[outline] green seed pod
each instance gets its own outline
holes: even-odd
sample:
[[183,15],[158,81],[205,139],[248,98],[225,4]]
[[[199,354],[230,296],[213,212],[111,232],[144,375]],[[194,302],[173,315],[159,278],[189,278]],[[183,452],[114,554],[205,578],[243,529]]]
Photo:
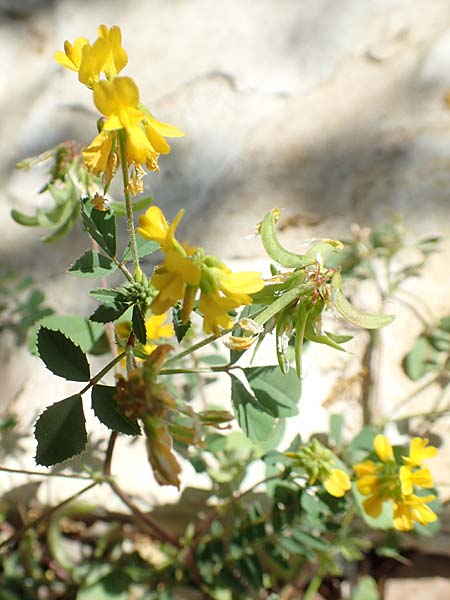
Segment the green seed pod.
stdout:
[[282,247],[277,238],[275,232],[275,217],[273,211],[271,211],[265,215],[261,225],[261,237],[264,248],[270,258],[282,266],[290,268],[303,268],[307,266],[312,265],[316,262],[314,258],[293,253]]
[[349,322],[360,327],[367,329],[377,329],[385,326],[391,323],[394,319],[396,315],[378,315],[363,313],[360,312],[351,305],[344,295],[342,287],[342,279],[340,273],[336,272],[333,276],[331,283],[331,300],[333,305],[341,316]]

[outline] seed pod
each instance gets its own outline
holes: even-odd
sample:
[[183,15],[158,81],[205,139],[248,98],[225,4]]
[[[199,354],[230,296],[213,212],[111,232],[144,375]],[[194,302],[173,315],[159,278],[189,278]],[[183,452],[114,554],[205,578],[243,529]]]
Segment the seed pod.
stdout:
[[349,322],[360,327],[367,329],[377,329],[385,326],[391,323],[394,319],[396,315],[379,315],[363,313],[360,312],[351,305],[344,295],[342,288],[342,279],[340,273],[336,272],[333,276],[331,283],[331,300],[333,305],[341,316]]

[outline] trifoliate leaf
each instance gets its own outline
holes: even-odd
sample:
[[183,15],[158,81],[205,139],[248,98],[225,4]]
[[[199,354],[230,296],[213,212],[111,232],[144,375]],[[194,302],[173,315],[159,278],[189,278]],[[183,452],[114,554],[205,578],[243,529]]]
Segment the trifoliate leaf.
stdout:
[[81,395],[77,394],[49,406],[40,416],[35,427],[35,436],[38,444],[36,458],[37,463],[44,466],[50,466],[70,458],[82,452],[87,442],[87,437]]
[[112,257],[116,255],[116,223],[114,215],[111,211],[102,211],[95,209],[89,200],[84,200],[82,206],[82,215],[84,227],[92,237],[107,254]]
[[37,347],[39,356],[43,361],[48,369],[56,375],[72,381],[89,381],[90,377],[90,368],[86,356],[81,348],[59,331],[54,331],[45,327],[40,327],[38,334],[38,338]]
[[80,277],[95,278],[105,277],[113,273],[118,268],[112,259],[92,250],[88,250],[69,268],[69,272]]

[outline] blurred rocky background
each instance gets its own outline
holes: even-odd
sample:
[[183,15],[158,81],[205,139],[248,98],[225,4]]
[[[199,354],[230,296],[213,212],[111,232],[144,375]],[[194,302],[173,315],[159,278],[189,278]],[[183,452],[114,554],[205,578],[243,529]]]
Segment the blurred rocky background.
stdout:
[[[55,245],[42,245],[37,229],[20,227],[9,217],[12,207],[30,213],[42,200],[37,193],[45,178],[45,170],[15,171],[15,163],[69,138],[86,144],[94,137],[97,115],[89,90],[78,83],[76,75],[54,63],[53,52],[80,35],[94,40],[98,24],[120,25],[130,62],[123,73],[134,77],[140,88],[141,98],[158,119],[178,125],[186,134],[185,139],[173,140],[171,155],[160,159],[161,172],[146,177],[145,195],[152,195],[171,217],[181,207],[188,209],[181,228],[183,237],[238,265],[258,264],[264,255],[259,240],[250,236],[266,210],[276,206],[283,208],[280,238],[291,249],[313,237],[348,237],[352,222],[374,228],[396,211],[403,217],[410,240],[437,234],[444,236],[440,252],[432,257],[422,278],[409,281],[410,291],[425,299],[436,319],[448,314],[450,247],[449,243],[450,113],[443,100],[450,85],[450,3],[446,0],[233,0],[223,2],[203,0],[0,0],[0,260],[21,274],[32,274],[56,312],[87,316],[95,303],[80,304],[80,292],[89,290],[91,281],[81,281],[63,272],[86,248],[86,238],[79,227]],[[29,427],[37,412],[66,393],[71,384],[55,380],[24,348],[15,349],[13,339],[2,335],[0,350],[2,377],[2,409],[20,413]],[[402,379],[401,358],[423,326],[397,305],[387,308],[399,315],[385,336],[391,336],[382,381],[383,408],[389,407],[411,390],[411,383]],[[314,373],[314,358],[310,359],[302,397],[311,396],[308,432],[326,425],[326,411],[320,405],[329,392],[328,378]],[[441,453],[441,480],[449,479],[448,421],[439,424],[446,443]],[[19,466],[33,467],[31,442]],[[422,397],[417,408],[427,409],[429,397]],[[330,355],[330,370],[338,359]]]

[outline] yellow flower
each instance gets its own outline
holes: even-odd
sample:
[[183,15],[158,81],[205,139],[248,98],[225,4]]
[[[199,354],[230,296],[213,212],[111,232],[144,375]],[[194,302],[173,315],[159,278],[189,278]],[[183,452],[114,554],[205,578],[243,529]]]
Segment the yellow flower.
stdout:
[[129,77],[116,77],[110,81],[99,81],[93,84],[94,102],[99,111],[108,118],[104,125],[103,131],[112,131],[125,129],[127,140],[127,158],[129,163],[144,164],[150,170],[158,170],[157,158],[159,153],[167,153],[171,149],[164,141],[163,135],[180,137],[184,135],[178,128],[156,121],[139,103],[139,90],[134,81]]
[[168,316],[166,312],[160,315],[151,315],[145,322],[147,342],[142,348],[145,354],[151,354],[157,346],[155,342],[161,340],[161,338],[171,338],[174,334],[174,330],[171,323],[165,323]]
[[153,286],[160,292],[151,305],[152,310],[156,315],[166,311],[171,307],[175,306],[179,300],[183,299],[189,286],[197,288],[200,281],[201,273],[201,269],[189,256],[180,254],[176,249],[170,248],[166,252],[166,258],[163,264],[155,270],[151,281]]
[[75,40],[73,46],[67,39],[64,43],[64,52],[58,51],[54,53],[54,58],[58,63],[67,68],[76,72],[79,71],[82,55],[82,50],[85,45],[89,44],[88,40],[84,37],[80,37]]
[[397,530],[408,531],[414,528],[414,522],[418,522],[422,525],[426,525],[437,520],[437,516],[430,507],[425,504],[436,499],[435,495],[424,496],[420,497],[412,494],[403,498],[399,501],[394,502],[394,513],[393,518],[394,526]]
[[436,456],[437,452],[437,448],[432,446],[428,446],[429,440],[416,437],[412,439],[409,454],[407,457],[402,457],[403,461],[408,465],[413,466],[421,466],[424,460]]
[[136,228],[136,232],[145,238],[159,243],[163,251],[176,247],[179,251],[181,247],[175,238],[175,231],[184,214],[184,209],[180,209],[170,226],[160,208],[156,206],[151,206],[144,215],[139,216],[139,221],[140,227]]
[[107,44],[109,49],[109,53],[102,67],[102,70],[108,79],[109,79],[117,75],[126,65],[128,61],[127,55],[121,44],[121,31],[118,26],[114,26],[109,29],[104,25],[100,25],[98,29],[98,34],[100,38],[104,39]]
[[340,469],[333,468],[329,475],[323,482],[324,487],[329,494],[335,497],[340,497],[344,496],[346,492],[351,488],[351,482],[348,474]]
[[[102,130],[82,153],[85,164],[88,170],[97,176],[108,171],[110,164],[114,162],[113,144],[114,140],[113,136],[108,132]],[[113,170],[111,167],[111,174]]]
[[432,476],[428,468],[423,468],[413,471],[411,467],[407,466],[401,466],[399,473],[402,491],[403,494],[408,495],[412,494],[414,489],[414,485],[427,489],[433,487],[433,481]]
[[363,509],[369,516],[376,518],[381,514],[383,503],[389,500],[393,501],[394,511],[394,528],[401,530],[409,530],[413,528],[414,521],[424,524],[435,520],[436,516],[426,503],[432,500],[434,496],[419,497],[414,494],[415,488],[430,488],[434,486],[431,474],[427,468],[416,468],[422,464],[423,459],[436,454],[429,448],[425,449],[428,442],[419,438],[414,438],[411,443],[409,457],[401,457],[407,465],[398,464],[395,457],[391,443],[385,436],[378,434],[374,440],[374,449],[381,462],[367,460],[353,466],[357,477],[356,486],[360,494],[367,497],[363,502]]
[[256,272],[244,272],[232,273],[224,264],[222,268],[205,266],[200,284],[202,291],[199,304],[199,309],[204,318],[203,329],[206,334],[214,333],[216,335],[220,334],[220,327],[227,329],[232,328],[233,320],[227,312],[243,305],[248,305],[252,303],[251,294],[260,290],[264,285],[261,274]]
[[90,87],[99,79],[102,71],[108,79],[117,75],[126,65],[128,61],[127,55],[121,45],[121,32],[119,27],[114,26],[109,29],[104,25],[100,25],[98,29],[98,37],[93,44],[89,44],[88,40],[82,37],[77,38],[73,45],[66,40],[64,44],[64,53],[58,50],[54,56],[55,60],[63,66],[74,71],[78,72],[80,82]]

